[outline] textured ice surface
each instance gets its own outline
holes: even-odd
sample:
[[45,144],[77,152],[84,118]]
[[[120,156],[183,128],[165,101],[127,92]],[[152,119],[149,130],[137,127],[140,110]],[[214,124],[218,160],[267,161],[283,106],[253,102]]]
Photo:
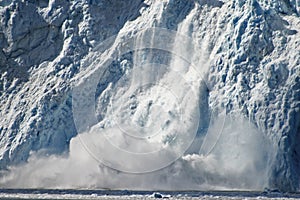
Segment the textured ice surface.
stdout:
[[[197,134],[203,134],[208,126],[210,116],[204,114],[222,112],[240,114],[256,126],[261,134],[272,142],[276,157],[271,166],[273,171],[269,174],[269,186],[285,190],[295,190],[299,189],[300,169],[300,44],[300,0],[274,0],[270,1],[244,0],[229,1],[209,0],[182,1],[176,0],[119,1],[76,1],[72,2],[51,0],[32,1],[6,0],[0,2],[0,75],[0,165],[3,170],[8,165],[21,163],[27,160],[31,151],[39,151],[40,155],[59,154],[68,150],[71,138],[77,135],[72,114],[72,81],[81,79],[81,76],[93,71],[94,66],[87,66],[83,59],[100,57],[102,50],[93,48],[111,36],[117,35],[116,45],[110,48],[117,54],[118,43],[147,28],[158,27],[176,30],[191,37],[196,50],[191,56],[191,62],[195,64],[197,70],[206,72],[204,78],[207,86],[198,85],[201,96],[198,103],[202,106],[198,116],[202,116]],[[123,87],[119,87],[119,80],[125,80],[133,65],[135,59],[130,52],[123,55],[105,68],[97,88],[98,102],[97,118],[104,126],[108,126],[106,117],[109,112],[107,101],[112,95],[122,91]],[[182,64],[176,70],[188,77],[196,78],[188,74],[187,66]],[[159,62],[168,62],[168,54],[164,53]],[[175,48],[185,46],[175,42]]]

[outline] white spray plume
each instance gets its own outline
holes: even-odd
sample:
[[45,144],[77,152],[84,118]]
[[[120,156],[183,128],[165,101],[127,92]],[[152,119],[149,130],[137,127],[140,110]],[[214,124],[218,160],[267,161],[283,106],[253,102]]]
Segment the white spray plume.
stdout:
[[[5,174],[1,179],[1,187],[26,188],[87,188],[133,189],[163,189],[167,190],[196,189],[200,190],[207,189],[213,190],[228,189],[234,189],[261,190],[267,186],[268,176],[268,172],[273,152],[270,144],[255,127],[241,117],[229,118],[227,116],[225,127],[220,135],[214,130],[219,130],[219,126],[223,126],[220,120],[216,120],[210,129],[208,134],[216,134],[220,137],[216,140],[205,142],[213,144],[213,148],[209,150],[209,155],[203,147],[200,154],[192,154],[184,155],[170,165],[160,170],[142,174],[131,174],[118,171],[105,166],[98,161],[87,151],[82,143],[80,136],[73,138],[71,142],[69,155],[59,156],[42,157],[35,154],[31,156],[27,164],[10,168],[10,172]],[[107,156],[117,159],[119,163],[125,163],[136,162],[108,151],[106,151]],[[143,160],[139,165],[146,168],[154,162],[162,162],[167,157],[159,157],[163,160]],[[90,133],[83,133],[91,138]],[[169,156],[173,156],[171,152]]]

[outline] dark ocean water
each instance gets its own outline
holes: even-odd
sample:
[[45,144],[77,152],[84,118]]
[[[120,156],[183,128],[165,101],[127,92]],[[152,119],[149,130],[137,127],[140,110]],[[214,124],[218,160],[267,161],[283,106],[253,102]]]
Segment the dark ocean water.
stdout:
[[0,189],[0,198],[3,199],[160,199],[158,198],[167,199],[300,199],[300,193],[281,193],[277,191],[258,192],[242,191],[141,191],[119,190],[78,190],[70,189],[72,190],[48,189]]

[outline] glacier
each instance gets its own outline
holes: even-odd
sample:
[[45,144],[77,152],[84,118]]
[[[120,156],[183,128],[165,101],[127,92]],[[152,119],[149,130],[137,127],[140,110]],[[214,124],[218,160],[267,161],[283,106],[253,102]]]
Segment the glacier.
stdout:
[[[169,0],[149,0],[115,1],[104,0],[76,1],[41,0],[37,1],[5,0],[0,2],[0,68],[1,72],[0,83],[0,149],[1,187],[115,188],[160,189],[248,189],[261,190],[265,187],[285,191],[300,191],[300,103],[300,0],[195,0],[191,1]],[[142,132],[144,138],[151,138],[145,142],[136,142]],[[149,157],[136,157],[132,153],[147,153]],[[155,154],[157,147],[164,147],[160,154]],[[162,130],[159,135],[151,135],[158,130]],[[125,137],[122,132],[134,134]],[[127,147],[127,153],[118,149]],[[106,164],[99,166],[99,160]]]

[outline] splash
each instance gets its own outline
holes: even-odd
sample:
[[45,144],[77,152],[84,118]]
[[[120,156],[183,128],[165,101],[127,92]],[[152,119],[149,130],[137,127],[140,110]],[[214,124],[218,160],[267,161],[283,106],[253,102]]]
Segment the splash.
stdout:
[[[152,172],[139,174],[125,173],[106,166],[99,162],[92,155],[82,143],[82,139],[78,136],[71,140],[69,155],[44,157],[33,153],[27,164],[20,166],[10,168],[10,172],[1,178],[1,187],[26,188],[80,188],[99,189],[103,188],[118,189],[140,189],[153,190],[157,189],[172,190],[231,190],[236,189],[261,190],[267,186],[268,182],[269,168],[272,156],[272,147],[257,129],[247,121],[240,117],[226,117],[226,125],[216,143],[212,136],[206,139],[206,144],[198,154],[187,154],[182,156],[173,163],[162,169]],[[157,160],[143,160],[139,162],[141,168],[148,168],[154,164],[164,162],[172,153],[157,157]],[[110,151],[102,152],[119,163],[127,164],[134,161]],[[214,122],[210,129],[210,134],[216,134],[223,119],[222,118]],[[122,138],[114,138],[113,138],[122,142]],[[85,136],[92,138],[90,133]],[[104,140],[102,145],[106,146]]]

